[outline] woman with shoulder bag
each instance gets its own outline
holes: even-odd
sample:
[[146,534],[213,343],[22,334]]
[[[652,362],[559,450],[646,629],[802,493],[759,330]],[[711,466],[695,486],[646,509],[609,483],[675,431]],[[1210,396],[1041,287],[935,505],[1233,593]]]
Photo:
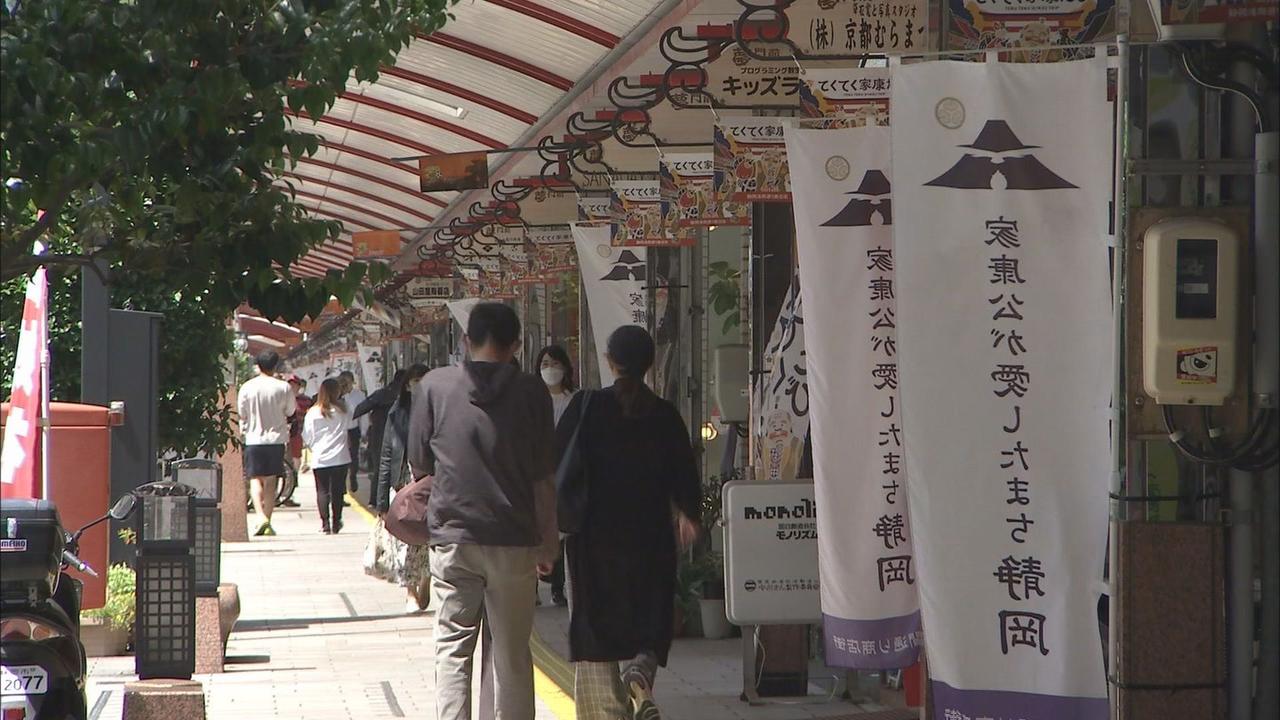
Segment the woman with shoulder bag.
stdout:
[[416,613],[426,609],[430,601],[427,545],[408,545],[388,532],[382,519],[390,509],[393,493],[404,490],[413,479],[409,468],[407,450],[408,426],[414,391],[428,369],[424,364],[415,364],[405,372],[395,394],[396,398],[388,414],[382,437],[382,445],[374,483],[376,487],[376,509],[380,518],[374,529],[370,542],[376,545],[375,573],[406,588],[406,613]]
[[687,428],[678,410],[646,387],[644,379],[655,358],[654,339],[640,326],[622,326],[607,339],[607,358],[616,378],[613,387],[574,398],[556,431],[561,453],[578,453],[585,490],[585,513],[566,543],[571,589],[570,653],[576,667],[575,692],[579,720],[614,720],[623,716],[646,720],[659,717],[651,695],[658,666],[665,666],[673,635],[678,547],[687,546],[698,536],[700,517],[700,478]]

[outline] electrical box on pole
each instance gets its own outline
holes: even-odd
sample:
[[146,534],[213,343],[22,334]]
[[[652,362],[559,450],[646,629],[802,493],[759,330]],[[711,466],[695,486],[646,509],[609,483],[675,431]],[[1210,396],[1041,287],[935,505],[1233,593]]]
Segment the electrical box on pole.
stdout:
[[1210,218],[1181,217],[1165,219],[1151,226],[1143,236],[1143,378],[1146,393],[1162,405],[1222,405],[1235,388],[1239,335],[1238,308],[1241,240],[1238,234],[1226,224]]

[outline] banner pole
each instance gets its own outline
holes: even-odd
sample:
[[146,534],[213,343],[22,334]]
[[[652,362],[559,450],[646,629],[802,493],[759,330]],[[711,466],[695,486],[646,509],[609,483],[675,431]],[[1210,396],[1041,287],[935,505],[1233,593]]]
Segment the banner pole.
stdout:
[[48,337],[47,328],[48,320],[47,295],[46,293],[45,310],[45,333],[44,342],[41,348],[41,415],[40,419],[41,433],[41,497],[46,500],[50,498],[50,443],[51,423],[50,400],[50,354],[48,348]]
[[1125,327],[1124,322],[1127,231],[1127,158],[1129,43],[1128,34],[1118,34],[1116,42],[1118,60],[1117,65],[1114,140],[1114,176],[1112,205],[1114,238],[1112,275],[1113,331],[1113,391],[1110,423],[1112,462],[1109,504],[1110,521],[1107,588],[1108,596],[1108,637],[1107,664],[1111,719],[1118,720],[1120,715],[1117,688],[1113,680],[1119,675],[1116,665],[1120,640],[1118,622],[1117,576],[1119,556],[1119,528],[1124,519],[1124,506],[1121,498],[1124,494],[1124,455],[1126,434],[1124,429],[1125,383]]

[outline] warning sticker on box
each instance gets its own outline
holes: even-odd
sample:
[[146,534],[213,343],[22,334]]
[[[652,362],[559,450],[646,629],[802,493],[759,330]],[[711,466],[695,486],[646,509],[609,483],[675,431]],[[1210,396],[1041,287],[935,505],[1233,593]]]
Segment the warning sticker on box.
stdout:
[[1218,348],[1214,346],[1198,347],[1177,350],[1177,381],[1181,384],[1216,384],[1218,380]]

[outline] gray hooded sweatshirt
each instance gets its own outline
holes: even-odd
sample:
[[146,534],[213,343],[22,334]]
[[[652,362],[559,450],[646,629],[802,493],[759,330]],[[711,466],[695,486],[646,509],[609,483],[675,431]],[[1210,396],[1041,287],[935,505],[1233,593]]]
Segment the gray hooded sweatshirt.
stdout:
[[554,536],[554,494],[555,448],[552,400],[543,382],[510,364],[466,361],[463,365],[434,369],[423,378],[413,400],[408,433],[408,458],[416,476],[434,475],[427,516],[432,545],[471,544],[498,546],[547,546],[547,532]]

